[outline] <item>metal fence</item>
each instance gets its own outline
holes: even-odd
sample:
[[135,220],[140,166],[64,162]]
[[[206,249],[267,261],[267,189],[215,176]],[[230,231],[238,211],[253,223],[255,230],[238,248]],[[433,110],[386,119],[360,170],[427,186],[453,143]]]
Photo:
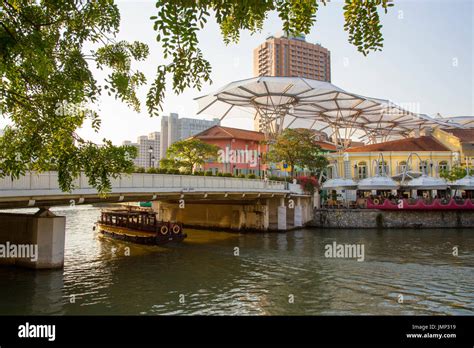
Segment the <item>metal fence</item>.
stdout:
[[[167,190],[165,191],[196,190],[201,191],[202,189],[217,190],[240,190],[244,191],[263,190],[274,191],[287,190],[288,186],[283,182],[267,180],[199,176],[187,175],[149,174],[139,173],[135,173],[130,175],[123,175],[119,178],[111,179],[112,188],[112,192],[130,192],[147,190],[154,191]],[[38,173],[32,172],[13,180],[9,177],[0,178],[0,195],[4,195],[13,191],[42,191],[61,192],[59,185],[57,172],[48,172]],[[95,191],[89,183],[86,174],[81,174],[74,182],[75,188],[73,192],[80,191]]]

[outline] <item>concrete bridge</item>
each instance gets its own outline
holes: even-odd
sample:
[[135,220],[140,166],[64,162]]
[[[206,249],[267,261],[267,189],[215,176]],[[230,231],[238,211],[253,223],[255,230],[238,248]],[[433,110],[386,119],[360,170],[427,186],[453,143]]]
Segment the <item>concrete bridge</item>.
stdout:
[[284,231],[302,226],[312,220],[313,204],[313,197],[304,193],[298,185],[276,181],[183,175],[141,174],[122,175],[119,179],[112,179],[112,191],[105,196],[99,195],[97,191],[89,185],[87,177],[82,173],[75,181],[75,189],[71,192],[62,192],[58,185],[58,172],[47,172],[43,173],[28,173],[17,180],[6,178],[0,179],[0,209],[31,207],[41,208],[35,215],[0,213],[0,245],[7,242],[19,244],[37,244],[39,251],[39,258],[35,261],[15,259],[0,259],[0,263],[13,263],[18,265],[36,268],[51,268],[62,267],[64,259],[65,217],[56,216],[49,211],[49,207],[64,205],[74,206],[82,204],[151,201],[154,210],[158,215],[158,219],[182,222],[188,226],[222,229],[231,229],[236,231],[253,230],[261,231],[274,230]]

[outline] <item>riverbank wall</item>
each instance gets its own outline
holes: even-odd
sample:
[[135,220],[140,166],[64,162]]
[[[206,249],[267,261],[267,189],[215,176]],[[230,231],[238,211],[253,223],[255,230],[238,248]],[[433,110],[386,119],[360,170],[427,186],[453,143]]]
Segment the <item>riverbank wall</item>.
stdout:
[[374,228],[464,228],[474,227],[474,211],[406,211],[367,209],[314,209],[314,217],[308,226],[323,228],[339,228],[343,229]]

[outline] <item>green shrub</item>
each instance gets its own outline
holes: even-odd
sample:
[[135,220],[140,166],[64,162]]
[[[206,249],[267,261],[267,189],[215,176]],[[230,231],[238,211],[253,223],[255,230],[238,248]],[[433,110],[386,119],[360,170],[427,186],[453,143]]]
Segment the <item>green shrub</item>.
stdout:
[[280,177],[272,175],[273,176],[269,176],[268,179],[274,181],[291,181],[289,177],[288,180],[284,177]]
[[254,174],[248,174],[247,177],[249,179],[256,179],[256,175]]
[[226,177],[233,177],[232,173],[223,173],[223,175],[221,176]]
[[136,167],[135,170],[136,173],[145,173],[145,168],[141,167]]
[[201,176],[205,175],[204,174],[204,172],[202,171],[196,171],[195,170],[194,175]]
[[238,178],[245,178],[245,174],[240,174],[239,173]]
[[146,172],[149,174],[156,174],[156,168],[152,167],[151,167],[149,168],[148,168]]
[[167,171],[169,171],[165,168],[157,168],[156,171],[157,174],[167,174]]
[[223,173],[219,172],[216,174],[218,177],[223,177]]
[[207,176],[213,176],[213,172],[211,171],[206,171],[204,175]]

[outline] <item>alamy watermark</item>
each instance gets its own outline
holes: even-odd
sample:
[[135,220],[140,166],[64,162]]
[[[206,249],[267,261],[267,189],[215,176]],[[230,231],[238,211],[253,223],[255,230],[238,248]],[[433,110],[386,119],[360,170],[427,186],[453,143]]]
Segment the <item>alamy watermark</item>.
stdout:
[[346,258],[351,259],[356,258],[358,262],[363,262],[365,259],[365,251],[364,244],[339,244],[334,241],[332,244],[325,244],[325,258]]
[[50,341],[55,341],[56,333],[56,329],[55,325],[41,325],[31,324],[27,321],[25,324],[18,327],[18,338],[46,338]]
[[0,244],[0,258],[29,258],[32,262],[36,262],[38,259],[38,244],[16,244],[8,241],[4,244]]
[[222,163],[241,164],[248,164],[252,167],[257,167],[259,160],[259,151],[255,149],[256,150],[244,149],[230,149],[228,146],[224,149],[220,149],[218,152],[218,162]]
[[64,116],[69,115],[76,116],[81,115],[85,117],[89,117],[94,115],[94,111],[89,108],[87,104],[83,103],[71,103],[64,100],[55,104],[55,116]]

